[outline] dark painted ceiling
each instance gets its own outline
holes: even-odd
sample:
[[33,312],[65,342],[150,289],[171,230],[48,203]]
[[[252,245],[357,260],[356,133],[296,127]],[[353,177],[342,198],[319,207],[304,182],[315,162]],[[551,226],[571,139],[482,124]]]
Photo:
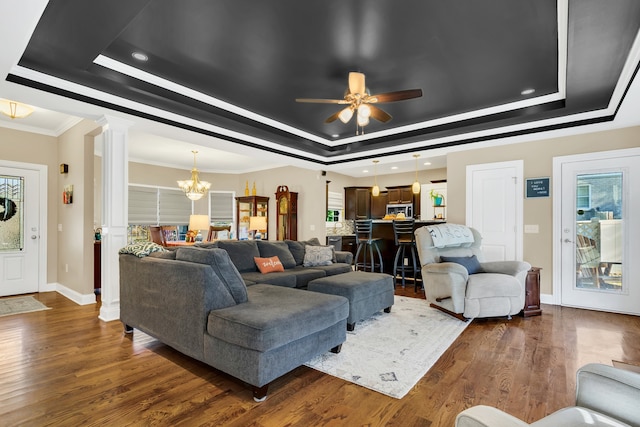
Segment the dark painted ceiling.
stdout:
[[[640,1],[569,0],[567,17],[563,15],[563,3],[549,0],[474,0],[447,2],[437,0],[370,1],[228,0],[124,0],[116,1],[50,0],[19,63],[22,67],[165,110],[280,145],[280,152],[329,164],[355,158],[368,158],[372,149],[394,154],[421,148],[472,143],[479,140],[509,136],[499,128],[604,109],[609,104],[640,26]],[[296,104],[295,98],[343,98],[350,71],[363,72],[371,94],[422,88],[422,98],[377,105],[394,117],[386,124],[371,120],[363,136],[355,137],[355,122],[324,124],[325,119],[343,107],[333,104]],[[142,109],[127,108],[99,97],[64,90],[12,73],[7,80],[253,146],[260,146],[256,139],[223,136],[216,132],[150,115]],[[147,74],[128,74],[105,66],[104,57]],[[468,132],[495,129],[490,136],[468,137]],[[585,118],[536,129],[584,124]],[[585,119],[588,123],[613,119],[613,113]],[[150,58],[144,63],[132,58],[132,52],[142,52]],[[227,111],[216,104],[218,99],[242,110]],[[520,94],[527,88],[536,89],[532,95]]]

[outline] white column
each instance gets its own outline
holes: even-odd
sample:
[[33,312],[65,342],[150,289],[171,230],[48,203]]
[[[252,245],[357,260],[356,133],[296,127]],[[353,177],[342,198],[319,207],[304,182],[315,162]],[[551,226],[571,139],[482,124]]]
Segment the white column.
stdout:
[[101,257],[101,306],[99,318],[104,321],[118,320],[120,316],[119,265],[118,250],[127,245],[128,207],[128,129],[133,123],[124,119],[108,116],[104,116],[96,122],[103,127],[103,134],[96,136],[102,140],[102,228]]

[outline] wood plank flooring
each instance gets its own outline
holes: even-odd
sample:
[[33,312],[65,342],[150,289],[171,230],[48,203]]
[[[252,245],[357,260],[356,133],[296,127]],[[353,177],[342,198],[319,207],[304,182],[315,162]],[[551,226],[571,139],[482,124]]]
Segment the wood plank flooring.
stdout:
[[[526,318],[474,320],[450,348],[404,399],[397,400],[305,367],[299,368],[272,383],[267,401],[255,404],[249,386],[181,354],[138,331],[132,337],[123,335],[121,322],[103,322],[98,319],[99,305],[79,306],[56,293],[43,293],[33,295],[53,310],[0,317],[0,425],[54,426],[178,426],[452,426],[457,413],[471,405],[484,404],[498,407],[530,423],[573,402],[576,368],[591,361],[611,364],[613,360],[638,364],[640,360],[640,317],[543,305],[543,316]],[[408,288],[396,293],[423,298]]]

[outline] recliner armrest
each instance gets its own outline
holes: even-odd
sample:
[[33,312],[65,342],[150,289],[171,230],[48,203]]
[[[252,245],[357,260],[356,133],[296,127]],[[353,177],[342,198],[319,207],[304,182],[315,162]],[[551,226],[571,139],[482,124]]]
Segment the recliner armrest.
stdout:
[[640,374],[611,366],[593,363],[582,367],[577,371],[576,394],[576,405],[596,411],[631,425],[640,425],[640,385]]
[[423,266],[423,273],[447,274],[452,273],[462,275],[465,282],[468,278],[468,272],[466,268],[462,265],[457,263],[449,262],[443,262],[439,263],[435,263],[427,264]]
[[483,405],[479,405],[467,409],[458,414],[456,418],[455,425],[457,427],[525,427],[530,425],[521,420],[498,409]]
[[481,266],[484,272],[489,273],[498,273],[510,275],[515,277],[524,272],[528,271],[532,267],[529,263],[522,261],[494,261],[490,262],[484,262],[480,263]]

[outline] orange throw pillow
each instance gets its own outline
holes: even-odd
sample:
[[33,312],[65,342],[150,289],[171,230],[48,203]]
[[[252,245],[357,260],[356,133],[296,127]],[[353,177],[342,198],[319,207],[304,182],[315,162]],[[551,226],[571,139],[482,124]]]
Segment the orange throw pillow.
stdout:
[[273,272],[283,272],[284,270],[283,265],[277,256],[272,256],[274,257],[264,258],[254,257],[254,260],[258,268],[262,274]]

